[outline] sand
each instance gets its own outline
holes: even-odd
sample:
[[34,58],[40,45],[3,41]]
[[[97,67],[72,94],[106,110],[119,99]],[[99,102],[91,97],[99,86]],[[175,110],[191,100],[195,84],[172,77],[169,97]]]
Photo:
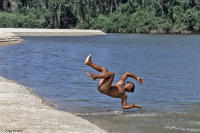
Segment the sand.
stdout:
[[48,104],[41,98],[33,93],[27,88],[13,81],[4,78],[0,76],[0,132],[22,133],[105,133],[105,131],[92,124],[88,121],[67,112],[57,110],[53,107]]
[[24,28],[0,28],[0,31],[8,32],[13,33],[18,36],[84,36],[101,35],[105,35],[107,34],[99,30],[91,30],[75,29],[40,29]]
[[105,35],[107,34],[99,30],[91,30],[73,29],[40,29],[22,28],[0,28],[0,45],[8,45],[19,44],[23,43],[23,39],[18,36],[92,36],[101,35]]
[[23,42],[23,39],[19,37],[14,34],[9,32],[3,31],[0,30],[0,45],[16,44],[19,44]]

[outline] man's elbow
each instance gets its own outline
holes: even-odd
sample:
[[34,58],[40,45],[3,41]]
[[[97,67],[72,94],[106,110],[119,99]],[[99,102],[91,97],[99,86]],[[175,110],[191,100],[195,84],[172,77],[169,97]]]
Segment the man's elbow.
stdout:
[[127,107],[122,107],[122,109],[127,109]]
[[125,105],[123,105],[122,108],[125,109],[129,109],[129,107]]
[[130,75],[130,72],[126,72],[125,75],[128,76]]

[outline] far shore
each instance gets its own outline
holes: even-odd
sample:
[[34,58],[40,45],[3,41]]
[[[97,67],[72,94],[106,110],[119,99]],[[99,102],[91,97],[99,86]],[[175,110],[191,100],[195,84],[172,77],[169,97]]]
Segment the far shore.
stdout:
[[99,30],[91,30],[73,29],[43,29],[25,28],[0,28],[0,45],[8,45],[19,44],[23,43],[23,38],[22,40],[21,36],[96,36],[105,35],[107,34]]
[[42,29],[36,28],[38,29],[32,28],[0,28],[0,31],[5,32],[9,32],[14,34],[18,36],[92,36],[101,35],[105,35],[107,34],[99,30],[93,30],[77,29]]

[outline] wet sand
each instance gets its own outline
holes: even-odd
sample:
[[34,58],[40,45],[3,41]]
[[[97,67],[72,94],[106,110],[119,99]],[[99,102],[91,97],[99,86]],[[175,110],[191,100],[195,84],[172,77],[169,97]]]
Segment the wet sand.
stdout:
[[67,112],[57,110],[44,101],[43,99],[33,93],[27,88],[13,81],[4,78],[0,76],[0,115],[1,113],[0,120],[0,132],[13,132],[34,133],[38,132],[47,133],[53,132],[54,133],[65,133],[63,132],[70,133],[104,133],[105,131],[92,124],[88,121]]

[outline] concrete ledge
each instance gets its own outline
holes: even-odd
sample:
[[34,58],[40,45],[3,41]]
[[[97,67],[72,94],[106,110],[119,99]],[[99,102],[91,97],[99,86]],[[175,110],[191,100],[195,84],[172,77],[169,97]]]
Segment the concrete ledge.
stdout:
[[74,29],[39,29],[23,28],[0,28],[0,31],[8,32],[13,33],[18,36],[86,36],[105,35],[107,34],[99,30],[90,30]]
[[0,76],[0,128],[0,132],[9,132],[32,133],[105,133],[105,131],[92,124],[88,121],[67,112],[57,110],[47,104],[39,97],[34,94],[27,88],[15,82],[4,78]]

